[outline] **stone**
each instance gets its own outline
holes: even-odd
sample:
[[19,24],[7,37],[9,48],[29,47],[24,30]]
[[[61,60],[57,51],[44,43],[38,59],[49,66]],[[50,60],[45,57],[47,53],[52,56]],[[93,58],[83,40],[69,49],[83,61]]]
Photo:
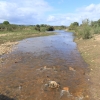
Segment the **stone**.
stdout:
[[70,72],[71,71],[75,71],[75,69],[71,67],[69,67]]
[[59,88],[60,85],[55,81],[49,81],[48,87],[49,86],[51,88]]
[[69,88],[67,87],[63,87],[63,91],[64,90],[67,92],[69,92]]

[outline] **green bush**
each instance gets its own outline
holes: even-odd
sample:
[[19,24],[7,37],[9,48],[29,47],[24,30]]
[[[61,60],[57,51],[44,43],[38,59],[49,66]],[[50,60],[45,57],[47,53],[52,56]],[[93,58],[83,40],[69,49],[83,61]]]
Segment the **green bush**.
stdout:
[[11,24],[7,21],[4,21],[3,23],[4,25],[8,25]]
[[94,34],[100,34],[100,27],[96,26],[98,27],[93,28],[94,32]]
[[78,34],[77,35],[78,37],[84,39],[88,39],[92,37],[91,29],[89,25],[85,25],[83,26],[78,30],[77,31]]
[[54,31],[54,27],[52,26],[48,26],[46,30],[49,31]]

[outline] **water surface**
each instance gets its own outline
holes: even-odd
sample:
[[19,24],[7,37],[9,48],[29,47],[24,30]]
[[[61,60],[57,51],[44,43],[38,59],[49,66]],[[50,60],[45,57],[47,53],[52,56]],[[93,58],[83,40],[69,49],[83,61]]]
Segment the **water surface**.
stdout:
[[[86,73],[87,67],[86,63],[85,63],[77,49],[77,46],[75,42],[73,42],[74,37],[72,33],[61,30],[62,31],[55,31],[58,33],[55,35],[42,37],[38,37],[30,38],[20,41],[18,45],[17,44],[17,49],[12,52],[11,54],[4,56],[5,62],[1,64],[3,69],[0,74],[0,78],[1,82],[0,81],[1,90],[1,94],[6,94],[7,96],[15,98],[15,100],[89,100],[88,96],[88,85]],[[48,85],[49,81],[56,81],[60,86],[59,88],[53,89],[47,87],[45,89],[45,85]],[[63,89],[68,88],[68,91],[67,91]],[[62,91],[64,91],[66,92],[62,92]]]

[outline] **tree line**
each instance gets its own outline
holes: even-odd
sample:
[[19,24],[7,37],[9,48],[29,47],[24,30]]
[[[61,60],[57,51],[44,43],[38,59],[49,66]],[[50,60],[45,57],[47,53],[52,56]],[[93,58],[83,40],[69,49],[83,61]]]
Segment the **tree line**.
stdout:
[[34,25],[22,25],[10,24],[10,22],[8,21],[4,21],[4,22],[0,24],[0,29],[1,33],[3,31],[16,31],[20,30],[18,31],[23,30],[34,30],[40,32],[50,31],[54,31],[56,29],[66,29],[66,26],[61,25],[63,26],[53,26],[45,24],[38,25],[40,24]]

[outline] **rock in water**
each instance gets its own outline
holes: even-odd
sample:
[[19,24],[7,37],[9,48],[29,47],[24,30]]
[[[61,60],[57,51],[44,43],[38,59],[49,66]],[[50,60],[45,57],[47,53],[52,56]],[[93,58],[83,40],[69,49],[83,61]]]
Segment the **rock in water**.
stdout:
[[48,85],[49,85],[50,88],[59,88],[60,85],[55,81],[50,81]]

